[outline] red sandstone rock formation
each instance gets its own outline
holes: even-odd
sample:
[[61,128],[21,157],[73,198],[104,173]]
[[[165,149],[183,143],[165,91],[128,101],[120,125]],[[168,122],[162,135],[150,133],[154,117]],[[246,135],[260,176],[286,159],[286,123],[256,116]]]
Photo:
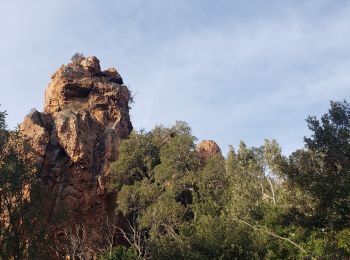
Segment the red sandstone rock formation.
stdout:
[[204,160],[206,160],[215,155],[219,155],[222,156],[222,153],[220,148],[214,141],[210,140],[205,140],[203,141],[197,145],[196,149],[200,158]]
[[[47,220],[43,221],[57,235],[62,234],[65,227],[83,223],[89,234],[88,242],[92,245],[100,243],[103,239],[103,234],[99,230],[114,204],[108,201],[108,195],[104,187],[104,179],[108,174],[109,164],[118,158],[117,150],[122,138],[126,138],[132,129],[129,114],[130,93],[117,71],[112,68],[101,72],[99,61],[96,57],[89,57],[62,66],[54,73],[45,93],[45,105],[43,113],[35,111],[31,112],[24,120],[21,126],[21,131],[30,138],[40,166],[40,172],[46,191],[46,196],[43,202]],[[64,212],[64,220],[57,221],[53,219]]]

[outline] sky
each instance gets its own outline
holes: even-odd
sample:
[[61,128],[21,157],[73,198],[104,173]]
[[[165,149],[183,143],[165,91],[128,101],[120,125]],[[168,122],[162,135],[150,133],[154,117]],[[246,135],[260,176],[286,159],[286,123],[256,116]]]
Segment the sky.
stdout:
[[286,155],[304,146],[302,137],[310,135],[305,120],[308,115],[320,116],[328,111],[330,100],[349,100],[350,90],[350,1],[302,0],[240,0],[138,0],[55,0],[8,1],[0,0],[0,98],[1,110],[7,110],[7,122],[10,128],[15,128],[32,108],[43,109],[44,91],[49,82],[51,76],[60,65],[68,63],[73,53],[80,52],[87,56],[95,56],[100,59],[102,70],[114,66],[122,76],[125,83],[133,93],[135,102],[130,112],[134,128],[150,130],[159,123],[169,127],[177,120],[186,121],[192,128],[193,133],[199,140],[208,139],[216,140],[225,154],[230,144],[236,147],[241,139],[249,146],[261,146],[265,138],[277,140]]

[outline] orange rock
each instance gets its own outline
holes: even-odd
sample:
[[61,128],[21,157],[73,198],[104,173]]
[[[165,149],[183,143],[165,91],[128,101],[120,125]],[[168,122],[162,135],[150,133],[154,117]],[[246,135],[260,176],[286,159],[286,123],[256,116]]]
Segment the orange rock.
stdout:
[[214,141],[210,140],[205,140],[203,141],[197,145],[196,149],[200,158],[204,160],[206,160],[215,155],[219,155],[222,156],[221,150],[220,148]]
[[[44,113],[35,111],[29,114],[24,120],[20,128],[23,134],[29,137],[41,167],[40,173],[48,195],[44,199],[46,222],[50,230],[58,231],[63,228],[83,222],[85,227],[97,236],[89,236],[87,243],[97,247],[101,242],[94,239],[102,237],[100,225],[107,217],[113,206],[114,201],[109,201],[102,181],[108,173],[109,165],[118,158],[118,147],[122,139],[127,137],[132,129],[129,114],[129,106],[130,92],[115,69],[109,69],[101,73],[99,61],[96,57],[83,58],[80,62],[63,65],[53,74],[52,79],[45,92]],[[67,219],[57,227],[53,220],[54,216],[59,215],[63,208],[66,212]]]

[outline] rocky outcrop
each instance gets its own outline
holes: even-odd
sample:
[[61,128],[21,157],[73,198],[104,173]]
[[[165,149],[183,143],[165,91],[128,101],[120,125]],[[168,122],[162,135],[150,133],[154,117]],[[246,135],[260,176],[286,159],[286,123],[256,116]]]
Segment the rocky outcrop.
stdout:
[[[31,143],[39,164],[41,177],[45,186],[46,195],[43,203],[46,217],[45,222],[49,224],[56,237],[62,234],[64,227],[70,226],[82,223],[89,233],[89,244],[98,244],[102,239],[103,235],[99,229],[113,206],[108,200],[108,195],[104,187],[104,180],[108,174],[109,164],[118,158],[117,149],[122,139],[127,137],[132,128],[129,116],[129,109],[130,93],[117,71],[111,68],[101,72],[99,61],[96,57],[89,57],[61,66],[53,75],[45,93],[45,99],[44,112],[32,111],[24,120],[20,128],[22,132],[31,139]],[[62,216],[62,219],[56,220],[57,216]]]
[[198,154],[198,155],[202,160],[206,160],[215,155],[223,156],[220,148],[213,140],[204,140],[197,145],[196,150]]

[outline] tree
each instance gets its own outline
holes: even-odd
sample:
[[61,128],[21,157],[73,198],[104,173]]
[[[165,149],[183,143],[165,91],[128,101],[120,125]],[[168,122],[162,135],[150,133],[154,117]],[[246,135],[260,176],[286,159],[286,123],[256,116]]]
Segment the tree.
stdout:
[[345,102],[331,102],[331,108],[320,120],[315,117],[308,117],[307,122],[313,136],[305,139],[305,149],[296,150],[289,158],[282,155],[281,149],[275,140],[268,140],[260,147],[248,147],[241,141],[237,153],[231,146],[226,160],[220,156],[214,156],[204,161],[200,160],[195,150],[195,138],[186,124],[179,122],[170,128],[158,127],[148,133],[134,133],[120,147],[120,159],[113,167],[111,180],[118,184],[117,205],[131,225],[130,230],[122,230],[133,249],[137,249],[139,256],[160,259],[279,259],[326,258],[337,259],[350,257],[350,243],[348,237],[350,233],[350,104]]
[[308,117],[307,121],[308,126],[312,133],[311,137],[304,138],[305,144],[305,149],[298,150],[291,155],[287,166],[284,171],[287,177],[287,184],[296,195],[293,201],[290,197],[287,201],[294,206],[290,208],[289,213],[294,224],[299,225],[302,229],[311,232],[304,239],[315,256],[325,256],[329,258],[341,258],[350,256],[349,243],[345,242],[343,234],[349,233],[350,228],[350,126],[350,106],[348,102],[344,101],[342,102],[331,102],[329,111],[319,119],[315,117]]
[[153,177],[153,170],[156,165],[160,163],[159,152],[159,147],[152,143],[152,137],[150,133],[138,133],[134,131],[130,134],[129,139],[126,140],[120,145],[119,150],[120,153],[119,158],[111,167],[112,172],[109,183],[111,190],[119,189],[121,185],[130,185],[145,178],[150,179]]
[[6,129],[6,123],[5,119],[6,117],[6,113],[5,111],[3,112],[0,111],[0,149],[1,151],[3,147],[6,142],[8,133]]
[[5,113],[1,111],[0,116],[0,246],[0,257],[7,259],[11,258],[18,259],[37,257],[42,250],[45,243],[40,241],[43,234],[39,228],[35,228],[40,212],[39,208],[40,184],[35,163],[35,159],[31,156],[31,147],[21,134],[17,131],[7,131],[5,121]]
[[321,221],[325,224],[329,224],[336,229],[350,227],[350,133],[350,104],[345,101],[341,102],[331,102],[331,107],[326,115],[325,113],[319,121],[316,117],[309,117],[307,120],[309,129],[313,132],[311,138],[305,138],[306,147],[309,151],[308,155],[302,156],[310,156],[316,171],[299,171],[301,175],[306,172],[308,175],[304,183],[304,187],[320,200],[318,214],[322,214],[324,219]]
[[138,259],[135,253],[130,249],[120,245],[118,246],[113,248],[112,251],[104,253],[102,256],[100,256],[99,260],[134,260]]
[[[194,138],[187,124],[181,122],[177,122],[170,128],[159,126],[150,132],[132,133],[129,139],[121,143],[119,159],[112,167],[110,182],[110,187],[118,189],[117,201],[118,209],[121,210],[131,225],[127,230],[122,230],[124,234],[129,234],[128,241],[138,252],[141,244],[145,255],[150,250],[154,252],[167,248],[171,244],[179,245],[181,224],[190,219],[191,211],[187,206],[191,201],[194,184],[194,173],[199,169],[200,161],[195,152]],[[137,230],[144,239],[143,243],[139,243],[130,235],[132,230]]]
[[310,117],[307,119],[308,127],[312,132],[312,136],[305,139],[306,149],[297,151],[291,156],[290,162],[290,166],[287,172],[289,178],[293,183],[312,196],[316,201],[313,224],[318,227],[323,228],[328,227],[336,229],[341,229],[345,227],[350,227],[350,188],[350,105],[345,101],[343,102],[331,102],[331,107],[328,112],[322,116],[320,120],[315,117]]

